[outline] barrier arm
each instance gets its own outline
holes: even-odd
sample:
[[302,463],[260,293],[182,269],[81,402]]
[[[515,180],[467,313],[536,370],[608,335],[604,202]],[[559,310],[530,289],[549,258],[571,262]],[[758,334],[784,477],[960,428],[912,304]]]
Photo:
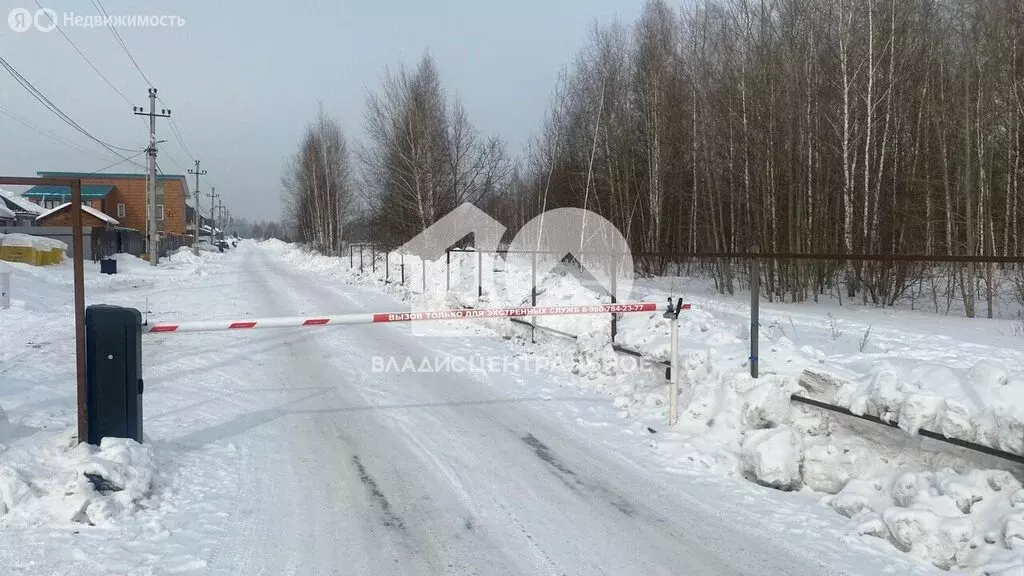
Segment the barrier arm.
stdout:
[[[250,319],[173,322],[154,323],[144,330],[149,334],[162,333],[202,332],[248,329],[349,325],[385,323],[495,318],[510,318],[532,316],[579,315],[617,313],[649,313],[671,310],[673,305],[651,302],[604,304],[569,306],[539,306],[493,309],[466,309],[372,313],[356,313],[308,317],[274,317]],[[690,309],[690,304],[680,304],[685,309]]]

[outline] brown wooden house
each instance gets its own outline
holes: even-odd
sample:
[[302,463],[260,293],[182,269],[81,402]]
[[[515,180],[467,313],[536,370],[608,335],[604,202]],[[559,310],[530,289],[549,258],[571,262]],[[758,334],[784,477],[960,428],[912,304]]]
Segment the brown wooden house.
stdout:
[[[40,177],[67,178],[78,178],[82,181],[82,203],[115,220],[119,226],[136,230],[144,235],[148,234],[146,174],[97,174],[42,171],[37,173]],[[184,235],[186,231],[186,199],[189,193],[187,181],[184,175],[157,175],[156,217],[160,233],[170,235]],[[35,186],[22,195],[50,210],[70,201],[71,188],[56,186]],[[55,219],[62,218],[58,215],[49,215],[48,225],[58,225]]]

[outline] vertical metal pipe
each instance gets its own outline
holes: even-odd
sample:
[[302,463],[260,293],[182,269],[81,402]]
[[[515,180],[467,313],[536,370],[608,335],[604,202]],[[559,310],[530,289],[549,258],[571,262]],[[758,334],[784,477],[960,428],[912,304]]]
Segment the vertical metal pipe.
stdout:
[[[536,308],[537,304],[537,282],[536,278],[537,272],[537,255],[536,251],[531,251],[531,305]],[[531,342],[535,343],[536,317],[531,318]]]
[[[613,254],[612,257],[610,270],[611,272],[611,303],[617,303],[617,299],[616,295],[617,289],[617,280],[616,276],[617,264],[617,256]],[[614,344],[617,333],[617,321],[618,315],[614,313],[611,316],[611,340]]]
[[1,268],[5,266],[0,262],[0,310],[6,309],[10,309],[10,281],[11,273],[9,270]]
[[751,262],[751,276],[750,281],[751,301],[750,324],[750,376],[757,379],[759,368],[758,364],[759,316],[760,267],[757,255],[758,249],[756,246],[751,250],[755,255]]
[[679,364],[678,358],[679,336],[679,324],[678,313],[678,309],[675,316],[671,319],[670,326],[671,334],[670,343],[670,363],[669,402],[669,426],[674,426],[678,420],[678,392]]

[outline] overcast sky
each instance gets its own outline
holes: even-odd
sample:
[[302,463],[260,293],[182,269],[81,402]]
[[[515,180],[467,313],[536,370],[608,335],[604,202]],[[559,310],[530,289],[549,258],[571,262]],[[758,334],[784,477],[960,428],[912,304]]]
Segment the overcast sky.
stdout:
[[[486,134],[500,134],[515,155],[538,129],[560,69],[570,62],[587,37],[594,21],[635,20],[643,0],[522,0],[500,2],[479,0],[291,0],[271,9],[260,2],[212,2],[205,0],[158,2],[100,1],[110,15],[148,14],[181,16],[184,26],[118,28],[121,37],[174,116],[188,149],[209,173],[200,183],[205,192],[213,184],[236,215],[252,218],[279,217],[280,173],[320,100],[329,114],[339,120],[350,138],[358,137],[365,95],[377,86],[385,68],[414,63],[426,49],[434,54],[448,93],[458,93],[476,126]],[[147,126],[132,114],[131,104],[148,106],[145,82],[107,28],[60,27],[130,104],[104,81],[58,32],[13,32],[5,21],[14,8],[39,9],[33,0],[0,0],[0,54],[55,104],[96,137],[116,146],[141,150],[147,143]],[[27,176],[39,170],[95,171],[119,160],[53,116],[0,68],[0,174]],[[193,163],[165,120],[158,120],[158,138],[169,140],[161,147],[159,163],[164,173],[184,173]],[[56,11],[59,23],[72,16],[93,16],[99,12],[89,1],[39,0],[42,6]],[[5,113],[12,113],[38,128],[87,151],[78,150],[22,125]],[[109,171],[139,171],[124,163]]]

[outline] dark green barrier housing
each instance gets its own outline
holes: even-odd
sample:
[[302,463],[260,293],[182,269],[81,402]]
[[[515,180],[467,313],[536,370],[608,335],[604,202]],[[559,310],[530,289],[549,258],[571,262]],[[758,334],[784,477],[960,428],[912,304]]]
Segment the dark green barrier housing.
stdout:
[[87,442],[98,446],[103,437],[131,438],[141,443],[143,438],[141,343],[142,330],[141,313],[136,309],[105,305],[92,305],[87,308],[85,318],[86,340],[86,386]]

